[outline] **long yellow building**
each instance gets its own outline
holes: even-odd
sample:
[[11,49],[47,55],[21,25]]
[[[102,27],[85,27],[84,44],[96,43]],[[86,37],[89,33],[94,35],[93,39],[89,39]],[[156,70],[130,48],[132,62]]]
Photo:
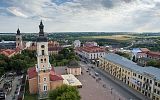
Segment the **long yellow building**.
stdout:
[[149,66],[151,67],[143,67],[139,66],[135,63],[127,59],[116,54],[108,53],[110,54],[106,54],[104,57],[100,57],[99,60],[99,67],[103,69],[108,73],[112,75],[128,85],[134,89],[141,93],[147,97],[151,98],[153,100],[160,100],[160,69],[156,68]]

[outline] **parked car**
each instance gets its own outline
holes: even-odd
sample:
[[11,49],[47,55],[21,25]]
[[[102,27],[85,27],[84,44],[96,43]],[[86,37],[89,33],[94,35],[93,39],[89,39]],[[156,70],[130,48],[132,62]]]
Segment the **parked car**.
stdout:
[[96,72],[95,71],[95,76],[99,76],[100,75]]

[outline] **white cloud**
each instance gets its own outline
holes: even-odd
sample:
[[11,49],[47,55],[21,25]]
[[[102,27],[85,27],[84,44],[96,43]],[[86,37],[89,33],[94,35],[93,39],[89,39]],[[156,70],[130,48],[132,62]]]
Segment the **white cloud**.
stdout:
[[[9,2],[5,2],[10,6],[4,8],[9,10],[9,12],[15,15],[16,16],[10,16],[10,19],[15,19],[13,20],[15,23],[19,22],[19,24],[21,24],[25,23],[24,27],[24,31],[29,32],[37,32],[34,27],[38,27],[37,23],[40,19],[44,20],[45,22],[45,28],[47,32],[64,31],[160,31],[159,26],[158,28],[160,22],[159,18],[160,18],[159,14],[160,8],[158,5],[160,5],[160,1],[158,0],[67,0],[70,2],[64,2],[58,5],[52,1],[55,1],[53,0],[6,0]],[[3,27],[0,27],[0,31],[5,31],[5,27],[6,26],[11,22],[9,21],[8,21],[6,15],[4,18],[4,11],[2,15],[0,12],[0,17],[4,19],[6,23],[4,23]],[[12,27],[16,29],[16,25],[15,26],[13,22],[10,27],[12,31]],[[33,22],[36,22],[34,25]],[[32,22],[32,25],[28,25],[31,24]],[[7,32],[9,29],[6,30]],[[20,22],[23,21],[25,22]],[[1,21],[0,24],[2,23]],[[32,26],[35,25],[37,26]]]
[[28,16],[24,14],[20,11],[21,10],[15,7],[10,7],[6,9],[8,10],[8,11],[17,16],[21,17],[28,18]]

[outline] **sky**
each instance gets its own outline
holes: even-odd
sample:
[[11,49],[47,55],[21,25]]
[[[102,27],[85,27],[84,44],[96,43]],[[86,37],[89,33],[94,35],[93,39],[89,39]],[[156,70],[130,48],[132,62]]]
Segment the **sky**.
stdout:
[[160,0],[0,0],[0,32],[16,32],[17,28],[20,28],[21,32],[37,32],[39,31],[38,27],[40,20],[44,20],[43,21],[45,28],[45,32],[160,32]]

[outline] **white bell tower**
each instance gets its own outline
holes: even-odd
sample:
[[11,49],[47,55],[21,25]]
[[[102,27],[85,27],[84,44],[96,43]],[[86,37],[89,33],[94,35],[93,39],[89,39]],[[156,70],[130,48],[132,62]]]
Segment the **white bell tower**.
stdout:
[[39,35],[37,39],[37,61],[36,70],[38,74],[38,89],[40,96],[41,94],[43,95],[47,93],[50,89],[50,72],[51,68],[52,68],[50,63],[49,62],[48,46],[48,40],[46,36],[45,37],[43,29],[44,27],[42,22],[41,20],[39,27],[40,30]]

